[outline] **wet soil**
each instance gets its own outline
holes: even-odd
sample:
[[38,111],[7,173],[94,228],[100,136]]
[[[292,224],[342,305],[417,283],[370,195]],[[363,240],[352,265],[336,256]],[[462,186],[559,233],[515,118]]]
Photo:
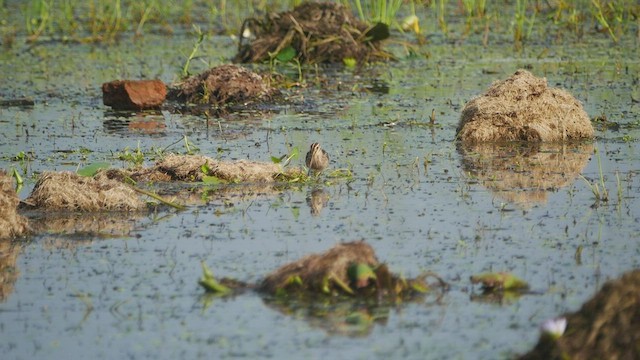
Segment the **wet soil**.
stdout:
[[[2,298],[0,305],[0,351],[11,358],[100,358],[131,357],[176,358],[287,357],[294,353],[302,358],[510,358],[527,352],[538,340],[540,322],[578,309],[608,281],[640,266],[639,143],[640,136],[637,44],[631,42],[612,47],[605,35],[575,43],[555,43],[541,37],[517,54],[509,41],[484,48],[478,35],[459,45],[437,35],[413,57],[401,46],[390,48],[401,61],[373,66],[362,71],[328,67],[306,73],[312,86],[293,94],[296,104],[270,108],[268,114],[244,111],[224,117],[167,112],[113,112],[101,103],[100,84],[116,78],[158,78],[172,84],[194,39],[182,33],[170,38],[148,35],[143,43],[124,38],[105,52],[92,45],[48,43],[15,48],[0,54],[0,71],[10,86],[0,90],[1,98],[33,98],[34,106],[0,107],[0,169],[16,168],[27,181],[19,196],[26,199],[39,172],[73,170],[93,162],[108,161],[120,168],[131,165],[113,155],[142,150],[150,167],[160,150],[184,153],[191,151],[226,161],[245,159],[264,162],[290,153],[294,146],[303,152],[316,140],[327,150],[332,161],[316,183],[269,191],[251,190],[251,196],[233,192],[216,198],[217,186],[193,188],[199,200],[182,212],[170,210],[121,217],[97,215],[87,221],[66,213],[28,214],[30,222],[60,224],[23,241],[1,242]],[[363,238],[392,271],[412,278],[427,270],[437,272],[452,287],[440,298],[391,306],[279,304],[251,292],[228,298],[205,297],[197,283],[204,260],[216,275],[255,283],[276,268],[309,254],[322,252],[336,244]],[[550,86],[565,89],[582,102],[589,117],[601,116],[595,126],[595,142],[582,147],[540,148],[507,152],[459,149],[454,140],[463,104],[522,67],[548,80]],[[479,298],[469,276],[489,271],[513,273],[529,283],[531,292],[517,297]],[[202,52],[211,64],[199,64],[194,73],[225,63],[235,55],[235,43],[227,37],[217,37]],[[591,189],[600,176],[610,194],[607,202],[597,201]],[[354,176],[348,180],[328,177],[332,170],[350,167]],[[534,200],[523,201],[512,192],[536,193]],[[296,69],[282,71],[296,79]],[[305,160],[298,156],[293,165],[302,166]],[[555,160],[551,168],[537,165]]]

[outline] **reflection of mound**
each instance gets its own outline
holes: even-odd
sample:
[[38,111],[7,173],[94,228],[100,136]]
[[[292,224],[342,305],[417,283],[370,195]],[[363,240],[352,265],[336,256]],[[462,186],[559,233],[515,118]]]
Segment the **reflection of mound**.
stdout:
[[376,305],[374,301],[369,303],[350,301],[346,300],[328,299],[324,301],[301,300],[297,299],[293,300],[279,298],[265,298],[264,303],[269,307],[285,315],[292,316],[298,319],[304,319],[311,327],[323,329],[330,335],[337,335],[355,337],[366,336],[370,334],[375,325],[386,325],[390,310],[389,306]]
[[19,203],[19,199],[13,186],[13,179],[3,171],[0,171],[0,239],[7,238],[11,238],[24,235],[28,232],[28,225],[26,219],[17,213],[17,207]]
[[560,141],[592,138],[594,131],[589,119],[580,102],[567,92],[561,89],[548,88],[546,78],[538,78],[525,70],[519,70],[506,80],[496,82],[482,95],[473,99],[465,105],[457,131],[458,138],[464,142],[529,141],[559,142]]
[[576,144],[572,145],[550,144],[514,144],[501,145],[493,144],[461,145],[459,149],[462,155],[462,164],[465,172],[478,179],[480,183],[499,196],[509,202],[525,205],[531,203],[541,203],[546,201],[547,193],[568,185],[579,175],[588,162],[593,149],[592,144]]
[[535,348],[520,359],[640,359],[640,270],[635,270],[625,274],[618,279],[607,282],[597,294],[582,306],[578,312],[566,315],[567,323],[567,328],[564,335],[557,340],[553,340],[546,336],[542,336]]
[[16,262],[22,246],[16,242],[5,239],[0,241],[0,301],[4,301],[13,291],[14,285],[18,277],[19,273],[16,266]]
[[96,213],[60,212],[53,214],[42,213],[39,211],[28,213],[33,229],[37,233],[47,233],[50,235],[58,234],[63,235],[72,235],[75,237],[102,238],[106,238],[128,236],[136,227],[145,215],[145,213],[135,212],[102,212]]

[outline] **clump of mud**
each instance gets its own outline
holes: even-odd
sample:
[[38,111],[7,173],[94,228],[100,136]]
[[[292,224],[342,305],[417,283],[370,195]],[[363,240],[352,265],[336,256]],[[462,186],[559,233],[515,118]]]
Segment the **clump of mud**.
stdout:
[[29,197],[24,202],[39,209],[61,209],[73,211],[135,211],[144,210],[148,207],[131,188],[117,181],[106,179],[99,179],[81,176],[71,172],[43,172]]
[[262,76],[240,66],[228,64],[212,68],[200,74],[192,76],[180,83],[173,85],[168,97],[173,100],[198,104],[203,104],[207,103],[219,106],[230,104],[253,102],[267,98],[277,92],[276,90],[271,88]]
[[297,176],[304,173],[298,168],[292,168],[284,172],[280,165],[269,162],[257,162],[245,160],[241,160],[230,162],[217,160],[203,155],[177,155],[171,154],[156,163],[153,167],[147,168],[123,169],[114,169],[101,172],[97,175],[98,179],[102,176],[123,181],[128,177],[136,181],[170,181],[201,182],[205,176],[212,176],[227,182],[274,182],[281,176]]
[[546,78],[538,78],[525,70],[519,70],[506,80],[496,82],[482,95],[465,104],[457,130],[457,138],[464,142],[471,143],[486,142],[519,141],[557,142],[593,138],[594,131],[588,116],[579,101],[566,91],[548,87]]
[[578,360],[585,359],[640,359],[640,270],[633,270],[614,280],[607,282],[603,287],[594,297],[584,304],[578,312],[566,315],[567,327],[565,334],[556,340],[543,335],[533,350],[520,358],[523,359],[573,359]]
[[22,236],[28,233],[28,224],[27,219],[17,213],[17,208],[20,201],[14,188],[12,177],[8,176],[4,171],[0,171],[0,239],[17,237]]
[[[241,30],[239,47],[234,62],[262,62],[267,61],[284,49],[291,47],[295,52],[295,58],[302,63],[341,63],[344,59],[351,58],[360,63],[379,60],[390,59],[390,55],[382,50],[381,42],[374,40],[369,32],[371,28],[366,24],[356,19],[345,6],[337,3],[321,2],[306,2],[296,7],[291,11],[269,14],[263,19],[250,18],[245,21]],[[248,29],[255,38],[248,43],[243,43],[245,30]]]
[[502,199],[526,208],[536,204],[546,202],[549,192],[555,191],[572,183],[588,163],[593,151],[593,145],[589,143],[564,144],[522,143],[496,144],[497,143],[469,144],[462,143],[458,148],[462,156],[462,164],[465,174],[470,174],[473,179],[477,179],[482,185]]

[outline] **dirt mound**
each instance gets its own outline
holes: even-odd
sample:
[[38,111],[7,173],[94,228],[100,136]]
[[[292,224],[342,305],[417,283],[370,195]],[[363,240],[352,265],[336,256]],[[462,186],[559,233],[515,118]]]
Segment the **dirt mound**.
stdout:
[[96,179],[89,177],[83,177],[71,172],[44,172],[40,177],[32,192],[25,202],[37,208],[44,209],[61,209],[73,211],[136,211],[146,209],[146,205],[139,197],[136,192],[129,187],[117,181],[106,179]]
[[228,64],[212,68],[198,75],[193,76],[180,83],[173,85],[169,95],[169,99],[185,102],[200,104],[207,103],[220,106],[225,104],[251,102],[266,98],[276,93],[264,80],[262,76],[240,66]]
[[[293,56],[302,63],[340,63],[347,58],[353,58],[360,63],[391,58],[392,57],[381,49],[381,42],[372,40],[368,31],[370,27],[366,24],[356,19],[345,6],[337,3],[324,3],[306,2],[287,12],[269,14],[263,19],[246,19],[240,33],[240,44],[234,62],[262,62],[267,61],[283,50],[289,48],[294,51]],[[243,43],[245,30],[248,29],[255,38],[248,43]]]
[[582,104],[566,91],[548,87],[546,78],[538,78],[525,70],[518,70],[515,74],[505,80],[493,83],[485,93],[467,103],[463,110],[457,130],[457,138],[464,142],[534,141],[555,142],[592,138],[594,131],[587,114],[583,109]]
[[546,202],[547,196],[549,192],[555,191],[572,183],[588,163],[593,151],[593,145],[585,143],[573,144],[512,143],[506,144],[487,143],[479,144],[463,144],[457,147],[462,156],[462,164],[465,174],[470,174],[471,178],[476,179],[489,190],[510,203],[514,203],[524,207]]
[[607,282],[603,287],[594,297],[584,304],[578,312],[566,315],[567,327],[565,334],[556,340],[543,335],[533,350],[520,359],[572,359],[576,360],[587,359],[640,359],[640,270],[635,270],[625,274],[620,278]]
[[20,201],[14,188],[14,182],[12,177],[8,176],[5,172],[0,170],[0,239],[17,237],[25,235],[28,231],[28,223],[26,219],[17,213],[17,207]]

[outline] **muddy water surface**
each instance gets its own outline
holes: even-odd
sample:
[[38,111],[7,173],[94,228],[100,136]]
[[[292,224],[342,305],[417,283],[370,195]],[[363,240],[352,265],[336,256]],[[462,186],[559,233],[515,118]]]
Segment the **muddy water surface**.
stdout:
[[[436,41],[423,51],[431,57],[420,56],[359,71],[319,69],[321,87],[309,86],[293,105],[280,107],[265,115],[242,114],[219,118],[166,112],[123,116],[101,105],[100,83],[118,78],[155,78],[173,82],[193,39],[179,35],[168,37],[145,36],[145,42],[125,40],[112,46],[44,44],[3,52],[0,70],[6,87],[0,90],[2,98],[33,97],[35,106],[0,108],[0,169],[17,168],[28,181],[20,197],[25,198],[33,185],[32,174],[47,170],[73,170],[87,163],[108,160],[115,166],[128,166],[112,155],[141,148],[150,163],[156,149],[185,153],[184,136],[204,154],[227,160],[246,158],[263,161],[286,154],[292,146],[304,151],[316,140],[330,153],[332,169],[352,168],[352,180],[320,178],[320,183],[249,196],[227,196],[223,202],[213,195],[182,212],[167,211],[126,217],[101,214],[80,223],[72,214],[45,218],[33,215],[32,221],[50,230],[13,245],[3,243],[3,261],[17,272],[3,279],[0,307],[0,351],[10,358],[227,358],[231,357],[322,358],[506,358],[528,350],[538,338],[538,326],[543,320],[577,308],[598,290],[605,280],[640,266],[639,186],[640,93],[637,45],[610,47],[608,42],[571,46],[533,45],[518,54],[509,46],[487,49],[473,45],[458,46]],[[424,302],[371,307],[360,304],[318,312],[301,306],[282,310],[251,291],[231,298],[206,298],[197,284],[202,259],[219,275],[253,282],[282,264],[309,253],[323,251],[338,242],[365,239],[393,271],[412,277],[430,269],[452,285],[442,298],[427,297]],[[589,145],[495,150],[457,148],[453,141],[460,110],[466,101],[523,66],[548,79],[550,85],[565,88],[582,101],[589,116],[606,115],[607,123],[597,123],[597,141]],[[469,276],[484,271],[509,271],[530,282],[532,293],[516,298],[487,298],[469,284]],[[192,71],[199,71],[233,56],[234,46],[230,38],[212,38],[202,54],[208,63],[196,62]],[[610,201],[598,204],[586,180],[600,179],[597,151]],[[374,321],[346,321],[355,311]],[[29,160],[17,161],[22,151]],[[429,123],[433,109],[436,125]]]

